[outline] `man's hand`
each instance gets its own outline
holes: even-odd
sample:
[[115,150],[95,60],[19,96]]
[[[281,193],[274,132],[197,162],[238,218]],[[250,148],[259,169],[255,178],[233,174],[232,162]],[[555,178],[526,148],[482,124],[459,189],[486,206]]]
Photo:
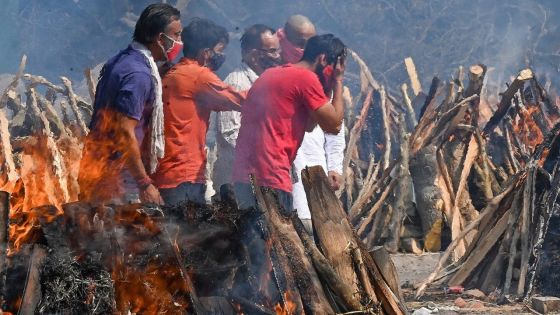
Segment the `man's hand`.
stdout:
[[329,171],[328,174],[328,178],[330,186],[333,191],[337,191],[341,188],[343,183],[343,179],[341,175],[337,172],[333,171]]
[[333,77],[335,81],[343,81],[344,77],[345,67],[345,58],[341,56],[339,56],[334,65]]
[[150,203],[160,205],[164,205],[164,202],[157,188],[152,184],[149,184],[145,189],[141,189],[140,192],[140,198],[143,203]]

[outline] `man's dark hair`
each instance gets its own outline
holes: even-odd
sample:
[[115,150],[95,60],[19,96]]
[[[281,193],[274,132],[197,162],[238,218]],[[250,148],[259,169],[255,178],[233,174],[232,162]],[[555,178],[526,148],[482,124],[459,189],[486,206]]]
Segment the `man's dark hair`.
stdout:
[[186,58],[195,58],[201,50],[209,48],[210,49],[214,48],[217,44],[221,42],[225,44],[229,43],[229,36],[225,28],[216,24],[210,20],[199,18],[195,18],[182,30],[182,40],[184,44],[183,52]]
[[180,20],[180,11],[168,4],[160,3],[150,5],[143,10],[136,24],[133,37],[134,40],[143,44],[146,45],[154,41],[160,33],[165,33],[166,30],[169,24],[176,20]]
[[346,47],[342,41],[338,38],[331,34],[327,34],[323,35],[319,35],[311,37],[308,41],[305,47],[302,59],[309,62],[314,62],[317,57],[322,54],[326,55],[328,64],[334,64],[338,57],[342,56],[346,56]]
[[269,32],[274,35],[276,31],[272,28],[266,25],[262,24],[254,24],[246,29],[240,40],[241,46],[242,51],[248,51],[252,49],[256,49],[260,47],[262,42],[261,38],[264,33]]

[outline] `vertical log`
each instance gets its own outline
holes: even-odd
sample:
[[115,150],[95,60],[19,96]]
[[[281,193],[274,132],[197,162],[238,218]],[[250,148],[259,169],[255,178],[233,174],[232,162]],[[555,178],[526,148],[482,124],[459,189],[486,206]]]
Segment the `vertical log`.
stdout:
[[75,116],[79,127],[81,131],[81,135],[84,136],[89,132],[89,130],[81,113],[78,107],[77,98],[75,93],[74,93],[71,81],[65,77],[61,77],[61,79],[65,88],[65,93],[68,99],[71,108]]
[[21,307],[18,314],[25,315],[33,315],[37,306],[41,299],[40,271],[47,254],[47,250],[40,245],[34,245],[31,256],[31,260],[27,276],[24,294],[22,300]]
[[9,193],[4,191],[0,191],[0,310],[4,302],[4,289],[6,286],[7,260],[8,239],[9,235]]
[[411,57],[407,57],[404,61],[407,72],[409,76],[411,82],[411,86],[414,94],[416,97],[422,90],[421,85],[419,80],[415,65],[412,58]]
[[[388,314],[404,314],[405,308],[388,286],[379,270],[363,244],[357,238],[350,225],[339,201],[330,189],[326,175],[320,166],[316,166],[302,170],[302,178],[310,208],[317,239],[326,256],[343,281],[353,286],[355,291],[360,293],[371,301],[379,301],[384,311]],[[367,292],[360,290],[359,284],[363,281],[368,281],[375,291],[375,296],[369,296]],[[361,260],[356,261],[352,254],[353,249],[360,250]],[[367,270],[367,279],[363,279],[365,275],[364,270]],[[358,271],[353,267],[359,265]]]
[[408,88],[406,83],[401,84],[401,91],[403,99],[403,101],[406,107],[407,111],[407,119],[409,126],[411,129],[409,130],[413,130],[416,125],[418,124],[413,106],[407,91]]
[[411,183],[411,179],[409,169],[409,155],[408,136],[406,133],[404,126],[404,116],[401,114],[399,118],[400,144],[400,163],[399,168],[398,183],[394,194],[395,202],[389,226],[389,236],[385,245],[388,251],[393,253],[397,252],[400,241],[400,234],[402,223],[408,204],[406,198],[410,197],[408,193]]
[[90,96],[91,104],[94,104],[95,98],[95,92],[96,87],[95,86],[93,77],[92,73],[91,68],[86,68],[84,71],[84,76],[86,80],[88,88],[88,92]]
[[382,160],[383,170],[388,168],[390,163],[391,157],[391,145],[390,128],[389,116],[386,104],[386,94],[385,90],[382,85],[379,91],[380,95],[380,103],[383,120],[383,125],[385,144],[384,149],[383,162]]

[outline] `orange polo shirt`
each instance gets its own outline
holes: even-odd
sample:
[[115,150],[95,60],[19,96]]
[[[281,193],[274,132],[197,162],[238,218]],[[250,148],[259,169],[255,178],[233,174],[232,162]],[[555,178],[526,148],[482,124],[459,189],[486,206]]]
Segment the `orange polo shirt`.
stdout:
[[183,58],[179,63],[172,67],[162,80],[163,88],[165,147],[165,156],[160,161],[156,172],[152,177],[157,188],[173,188],[184,182],[199,183],[205,183],[206,154],[205,145],[210,113],[214,111],[240,110],[241,104],[245,98],[246,92],[238,92],[226,84],[208,68],[201,66],[194,60]]

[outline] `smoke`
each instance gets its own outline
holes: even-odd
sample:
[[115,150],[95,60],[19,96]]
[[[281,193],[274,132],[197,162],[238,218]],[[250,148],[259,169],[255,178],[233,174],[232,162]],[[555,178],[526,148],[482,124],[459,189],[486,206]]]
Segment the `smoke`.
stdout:
[[[558,76],[558,65],[560,60],[557,16],[560,11],[560,3],[553,0],[517,0],[511,1],[487,0],[438,0],[430,1],[404,0],[386,1],[380,0],[322,1],[272,0],[268,1],[250,0],[167,0],[182,10],[183,25],[196,16],[208,18],[226,27],[232,36],[227,52],[228,59],[219,73],[222,77],[237,66],[241,59],[238,39],[244,28],[255,23],[264,23],[276,28],[281,27],[289,15],[300,13],[306,15],[314,21],[320,33],[332,32],[361,55],[371,68],[375,77],[392,90],[408,79],[403,64],[404,57],[413,57],[425,90],[434,74],[445,80],[449,79],[459,65],[469,66],[480,61],[489,67],[489,80],[503,83],[523,67],[532,66],[540,76],[555,82]],[[4,0],[0,20],[3,31],[0,35],[0,73],[14,73],[22,53],[29,56],[27,71],[45,76],[55,82],[62,73],[74,80],[82,80],[82,72],[87,67],[93,67],[106,60],[130,43],[135,19],[144,7],[154,1],[144,0]],[[349,72],[358,72],[350,66]]]

